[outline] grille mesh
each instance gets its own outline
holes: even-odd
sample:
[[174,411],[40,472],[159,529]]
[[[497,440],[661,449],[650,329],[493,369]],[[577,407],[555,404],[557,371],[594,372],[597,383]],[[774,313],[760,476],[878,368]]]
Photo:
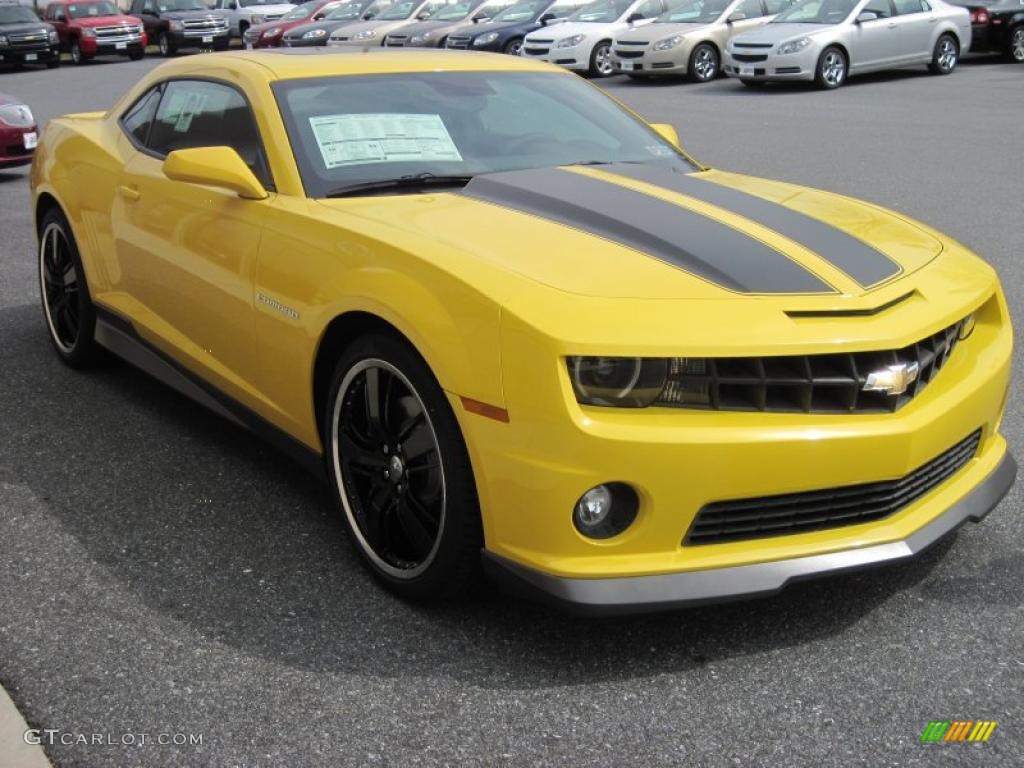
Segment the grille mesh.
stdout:
[[807,492],[711,503],[700,510],[683,542],[688,545],[714,544],[792,534],[875,521],[892,515],[923,496],[947,480],[973,458],[980,443],[981,433],[979,429],[947,451],[900,479]]
[[[719,410],[824,413],[883,413],[895,411],[916,396],[935,376],[948,360],[958,342],[966,321],[961,321],[904,349],[837,354],[740,358],[679,358],[672,360],[668,382],[655,405]],[[905,392],[894,396],[880,391],[863,391],[870,375],[901,363],[918,365],[917,378]]]

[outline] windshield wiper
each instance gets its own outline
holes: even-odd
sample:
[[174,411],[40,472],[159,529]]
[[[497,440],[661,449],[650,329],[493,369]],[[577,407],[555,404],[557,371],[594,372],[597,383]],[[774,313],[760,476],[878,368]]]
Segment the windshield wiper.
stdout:
[[331,198],[354,196],[368,193],[394,191],[408,189],[413,189],[436,186],[464,186],[472,180],[473,176],[469,175],[437,175],[426,172],[418,174],[412,174],[391,179],[362,182],[340,187],[328,192],[324,197]]

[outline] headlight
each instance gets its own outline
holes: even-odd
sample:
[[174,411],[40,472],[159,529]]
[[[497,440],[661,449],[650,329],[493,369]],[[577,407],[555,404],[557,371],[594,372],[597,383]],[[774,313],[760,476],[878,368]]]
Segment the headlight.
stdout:
[[[92,38],[96,37],[96,30],[88,28],[82,28],[81,33],[82,37],[88,38]],[[56,31],[51,31],[50,36],[51,41],[58,37]]]
[[579,44],[583,41],[585,36],[581,34],[578,34],[558,41],[555,46],[557,48],[566,48],[573,47]]
[[415,35],[410,38],[410,42],[414,44],[418,44],[430,41],[434,36],[435,32],[427,32],[420,35]]
[[139,35],[142,33],[143,29],[141,26],[130,27],[130,33],[132,34]]
[[798,52],[810,44],[811,41],[809,37],[804,37],[786,42],[780,45],[777,51],[778,54],[789,54]]
[[312,39],[319,38],[323,37],[327,35],[327,31],[323,29],[314,29],[304,33],[302,36],[302,39]]
[[[49,41],[51,44],[55,44],[59,42],[59,35],[55,29],[51,29],[49,32]],[[88,30],[91,34],[87,36],[95,36],[95,30]]]
[[273,27],[263,32],[262,36],[267,38],[274,37],[280,35],[282,31],[280,27]]
[[252,17],[251,22],[254,26],[262,23],[265,21],[265,17],[260,14],[254,14]]
[[175,20],[170,20],[168,26],[171,31],[179,31],[183,30],[183,22]]
[[0,46],[7,46],[8,44],[8,40],[6,36],[7,35],[0,35]]
[[364,30],[353,35],[351,39],[354,41],[373,39],[376,35],[376,30]]
[[9,126],[19,128],[25,128],[30,127],[35,124],[35,120],[30,110],[26,105],[16,104],[8,104],[0,107],[0,121]]
[[489,32],[475,38],[473,41],[473,46],[481,46],[489,44],[495,41],[498,37],[498,32]]
[[569,373],[577,401],[583,404],[639,408],[649,406],[659,398],[666,384],[668,372],[668,359],[658,358],[573,357],[567,359]]
[[658,51],[668,50],[677,46],[683,41],[683,37],[680,35],[676,35],[659,41],[654,44],[653,50]]

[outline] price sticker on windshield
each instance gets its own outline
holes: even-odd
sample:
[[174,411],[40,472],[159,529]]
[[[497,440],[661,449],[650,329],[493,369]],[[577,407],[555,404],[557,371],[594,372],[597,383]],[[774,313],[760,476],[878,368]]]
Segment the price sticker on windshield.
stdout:
[[311,117],[309,121],[326,169],[364,164],[398,162],[461,162],[462,158],[440,115],[434,114],[410,114],[377,113],[373,114],[348,114]]

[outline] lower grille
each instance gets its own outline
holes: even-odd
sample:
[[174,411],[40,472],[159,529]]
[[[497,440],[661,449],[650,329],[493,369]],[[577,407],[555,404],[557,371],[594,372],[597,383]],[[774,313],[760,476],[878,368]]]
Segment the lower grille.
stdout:
[[528,55],[533,55],[535,56],[544,55],[548,53],[550,49],[548,48],[534,47],[524,47],[523,52]]
[[687,545],[714,544],[794,534],[877,521],[898,512],[942,484],[971,460],[977,452],[981,436],[980,429],[947,451],[900,479],[807,492],[711,503],[700,510],[683,542]]
[[21,144],[11,144],[4,147],[5,155],[7,157],[22,157],[34,154],[32,149],[27,149]]
[[644,55],[644,51],[631,51],[615,50],[615,55],[620,58],[625,59],[631,59],[640,58]]
[[731,56],[735,61],[751,63],[756,62],[762,62],[767,60],[767,54],[741,54],[735,53]]
[[446,48],[463,49],[468,47],[470,39],[469,37],[449,36],[446,42]]

